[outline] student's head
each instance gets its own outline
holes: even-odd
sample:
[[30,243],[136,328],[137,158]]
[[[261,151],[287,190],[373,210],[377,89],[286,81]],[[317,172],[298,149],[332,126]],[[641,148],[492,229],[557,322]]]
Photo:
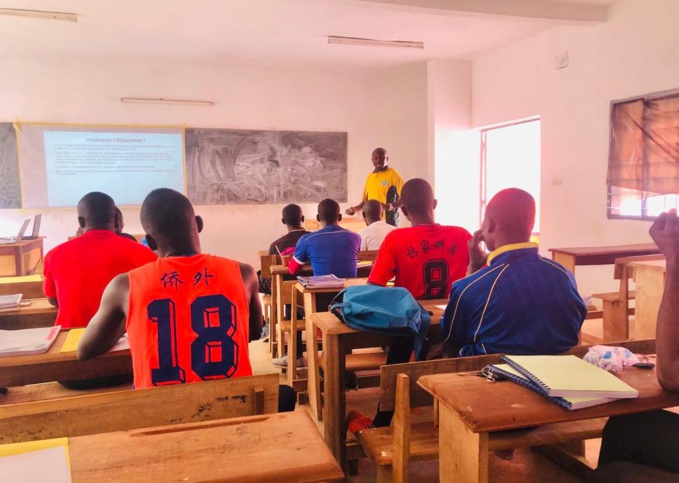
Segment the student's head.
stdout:
[[99,192],[91,192],[82,197],[77,206],[78,222],[80,227],[86,232],[92,229],[98,229],[115,231],[115,205],[114,201],[109,195]]
[[437,205],[437,201],[434,197],[433,191],[431,185],[424,179],[415,178],[406,182],[403,186],[401,194],[402,207],[401,209],[413,226],[421,224],[434,223],[434,210]]
[[160,188],[149,193],[143,202],[140,216],[142,226],[146,233],[147,243],[151,249],[157,250],[161,257],[173,255],[186,255],[200,252],[200,244],[198,234],[203,229],[203,222],[200,216],[196,216],[190,201],[182,194],[169,188]]
[[282,223],[286,225],[291,229],[297,229],[301,228],[304,221],[303,213],[301,207],[295,204],[289,204],[283,208],[282,213]]
[[124,228],[124,220],[123,215],[120,209],[116,206],[115,207],[115,213],[114,224],[115,232],[118,234],[122,233],[122,232]]
[[375,200],[369,200],[363,204],[362,214],[367,226],[375,222],[380,220],[382,216],[382,205],[379,201]]
[[388,163],[388,158],[386,150],[380,147],[375,149],[372,153],[372,161],[375,171],[379,171],[387,167]]
[[340,213],[340,208],[339,204],[335,201],[331,199],[324,199],[319,203],[318,208],[317,220],[321,223],[322,226],[331,225],[336,225],[341,221],[342,217]]
[[526,191],[516,188],[508,188],[497,193],[488,203],[482,225],[482,229],[484,240],[489,250],[494,250],[508,244],[529,242],[535,220],[536,207],[534,198]]

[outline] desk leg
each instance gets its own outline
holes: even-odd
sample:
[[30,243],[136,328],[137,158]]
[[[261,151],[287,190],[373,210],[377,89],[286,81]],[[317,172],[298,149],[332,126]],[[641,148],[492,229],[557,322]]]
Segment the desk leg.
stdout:
[[271,311],[269,319],[269,349],[273,359],[279,357],[277,340],[278,340],[277,328],[278,306],[277,308],[278,303],[276,295],[277,291],[276,285],[278,276],[272,276],[271,291]]
[[280,295],[281,293],[283,277],[282,275],[275,275],[274,278],[276,294],[276,335],[277,343],[276,347],[277,357],[282,357],[285,351],[285,341],[284,334],[282,331],[282,323],[284,311],[284,306],[282,298]]
[[574,256],[561,253],[553,253],[553,260],[560,264],[570,271],[574,274],[575,270],[575,258]]
[[318,341],[315,327],[312,321],[312,316],[316,311],[316,298],[314,294],[308,293],[303,294],[304,302],[305,314],[307,361],[308,381],[307,386],[310,408],[314,416],[321,422],[322,416],[320,394],[320,376],[318,366]]
[[635,340],[656,339],[656,327],[658,314],[664,289],[665,273],[654,268],[636,267],[634,275],[636,286],[634,337]]
[[296,286],[292,288],[291,305],[291,315],[290,338],[288,345],[287,366],[287,379],[289,387],[293,387],[294,382],[297,378],[296,375],[297,345],[297,292]]
[[323,406],[323,413],[325,440],[336,459],[343,469],[347,470],[346,453],[346,395],[344,391],[345,375],[345,351],[342,342],[338,336],[323,333],[323,357],[325,362],[324,379],[324,388],[325,400]]
[[439,404],[439,423],[440,473],[439,482],[474,482],[487,483],[488,479],[489,447],[489,438],[488,433],[473,433],[456,412],[445,405]]

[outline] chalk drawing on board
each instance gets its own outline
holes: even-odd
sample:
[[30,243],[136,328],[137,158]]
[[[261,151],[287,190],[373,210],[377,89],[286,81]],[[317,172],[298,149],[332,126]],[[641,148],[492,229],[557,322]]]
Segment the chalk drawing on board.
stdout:
[[0,209],[21,208],[21,202],[20,181],[17,150],[15,131],[12,123],[0,123]]
[[347,132],[272,131],[188,128],[186,132],[187,174],[188,197],[196,205],[246,204],[275,204],[317,202],[325,198],[332,198],[339,202],[347,202]]

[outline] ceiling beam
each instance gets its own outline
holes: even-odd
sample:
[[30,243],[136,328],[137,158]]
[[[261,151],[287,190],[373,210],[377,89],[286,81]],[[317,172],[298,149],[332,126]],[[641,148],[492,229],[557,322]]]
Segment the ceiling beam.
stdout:
[[352,0],[353,3],[370,3],[383,6],[403,7],[423,11],[442,13],[456,13],[476,16],[480,15],[484,16],[489,15],[522,18],[540,19],[570,23],[597,23],[606,21],[608,7],[604,5],[577,3],[556,0],[552,1],[540,0]]

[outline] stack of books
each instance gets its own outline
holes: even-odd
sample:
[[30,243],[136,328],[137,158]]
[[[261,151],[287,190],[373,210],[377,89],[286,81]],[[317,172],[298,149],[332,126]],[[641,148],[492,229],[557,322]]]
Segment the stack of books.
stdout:
[[297,277],[299,282],[306,288],[343,288],[346,281],[346,279],[337,277],[333,275],[322,275],[324,276]]
[[501,356],[505,363],[486,366],[483,373],[497,379],[508,379],[533,391],[570,410],[580,409],[610,402],[617,399],[638,397],[638,391],[612,374],[573,355],[555,356],[509,356]]
[[4,295],[0,296],[0,312],[7,312],[17,310],[20,306],[22,298],[22,294],[11,294],[9,295]]

